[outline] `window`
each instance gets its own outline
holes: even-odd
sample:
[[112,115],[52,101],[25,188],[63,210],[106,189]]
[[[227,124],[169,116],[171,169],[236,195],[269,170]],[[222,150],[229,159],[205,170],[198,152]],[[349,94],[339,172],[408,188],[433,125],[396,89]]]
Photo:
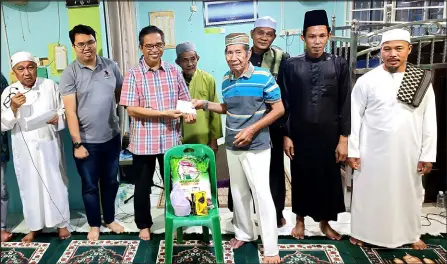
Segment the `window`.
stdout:
[[351,20],[356,19],[361,22],[402,22],[417,21],[431,19],[441,19],[446,17],[446,1],[418,0],[412,0],[378,1],[352,0],[352,13]]
[[360,1],[356,0],[358,1],[353,1],[352,19],[358,19],[356,20],[363,22],[371,21],[378,22],[384,21],[384,9],[385,1]]
[[401,22],[416,21],[430,19],[439,19],[443,18],[444,8],[444,1],[430,1],[418,0],[414,1],[406,0],[397,0],[395,10],[395,22]]

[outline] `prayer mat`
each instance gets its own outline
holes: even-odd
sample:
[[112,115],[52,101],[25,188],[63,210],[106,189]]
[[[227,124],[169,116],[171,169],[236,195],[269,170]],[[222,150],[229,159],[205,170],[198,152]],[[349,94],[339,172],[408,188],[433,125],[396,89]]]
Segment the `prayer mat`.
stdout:
[[[44,233],[37,236],[34,242],[27,245],[21,244],[22,234],[14,234],[10,242],[1,243],[1,263],[18,263],[22,264],[37,263],[41,264],[78,263],[124,263],[129,264],[160,263],[164,250],[164,234],[151,234],[151,241],[140,241],[137,233],[107,234],[100,234],[100,241],[91,243],[86,240],[87,233],[73,232],[71,237],[66,240],[59,239],[56,233]],[[339,241],[333,241],[323,237],[307,237],[303,240],[297,240],[289,236],[279,236],[280,255],[285,261],[281,263],[357,263],[361,264],[374,263],[391,264],[403,260],[400,263],[423,263],[446,263],[447,236],[444,234],[440,236],[422,236],[422,240],[429,245],[429,249],[422,251],[415,251],[406,247],[396,249],[392,252],[375,247],[368,249],[352,245],[349,241],[349,237],[345,236]],[[201,242],[202,234],[184,234],[184,244],[174,246],[174,263],[201,263],[215,260],[213,244],[205,244]],[[232,250],[227,243],[234,235],[223,235],[225,263],[250,264],[261,263],[263,247],[260,240],[253,242],[247,243],[238,249]],[[341,261],[337,262],[336,257],[341,257]],[[367,256],[368,250],[374,253]],[[91,259],[82,258],[88,257],[90,253]],[[391,263],[388,256],[392,256]]]
[[427,244],[428,248],[421,250],[415,250],[410,247],[402,247],[394,249],[374,247],[362,247],[363,251],[369,260],[373,264],[379,264],[406,263],[410,263],[441,264],[447,263],[447,251],[440,245],[433,245]]
[[[356,263],[356,262],[349,249],[345,244],[345,241],[336,241],[320,240],[307,239],[305,240],[287,239],[279,238],[279,253],[283,263],[306,264],[335,263],[333,264]],[[259,263],[262,263],[263,258],[264,248],[262,244],[258,244],[258,257]]]
[[72,240],[59,259],[57,263],[83,263],[87,264],[100,263],[132,263],[137,251],[140,241],[138,240],[101,240],[93,242],[85,240]]
[[[199,240],[184,240],[184,244],[178,244],[174,240],[172,264],[195,263],[199,263],[203,264],[210,263],[216,263],[216,259],[215,257],[213,244],[212,240],[209,244],[207,244]],[[229,241],[223,241],[223,247],[224,263],[234,263],[234,256],[233,251],[230,246]],[[159,246],[159,250],[156,263],[165,263],[165,241],[161,239]]]
[[[283,260],[283,263],[344,263],[338,251],[336,246],[332,245],[312,244],[279,244],[280,255]],[[259,260],[261,264],[262,262],[264,250],[263,245],[259,245]]]
[[26,244],[21,242],[1,242],[1,263],[27,264],[34,264],[39,263],[45,253],[49,247],[50,243],[42,243],[34,242]]

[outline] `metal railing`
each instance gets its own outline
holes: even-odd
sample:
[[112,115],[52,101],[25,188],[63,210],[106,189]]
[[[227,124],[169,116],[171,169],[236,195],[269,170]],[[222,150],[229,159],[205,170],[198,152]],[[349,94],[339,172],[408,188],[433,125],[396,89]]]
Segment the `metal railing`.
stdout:
[[[350,26],[344,26],[336,27],[335,24],[335,14],[332,18],[332,24],[331,31],[333,35],[330,39],[327,48],[329,53],[344,57],[349,63],[352,83],[355,83],[356,77],[367,72],[376,66],[371,67],[371,59],[374,59],[376,63],[381,62],[380,51],[380,46],[381,34],[389,29],[402,28],[410,31],[412,37],[411,42],[416,48],[416,64],[420,67],[426,69],[430,69],[437,64],[443,64],[447,66],[446,60],[447,50],[447,31],[445,19],[436,19],[410,22],[406,23],[388,23],[384,24],[370,23],[360,23],[356,20],[352,21]],[[357,65],[359,61],[364,61],[365,66],[360,69]],[[414,59],[415,49],[410,55]],[[429,58],[427,61],[427,49],[429,49]],[[362,57],[366,58],[359,60]]]

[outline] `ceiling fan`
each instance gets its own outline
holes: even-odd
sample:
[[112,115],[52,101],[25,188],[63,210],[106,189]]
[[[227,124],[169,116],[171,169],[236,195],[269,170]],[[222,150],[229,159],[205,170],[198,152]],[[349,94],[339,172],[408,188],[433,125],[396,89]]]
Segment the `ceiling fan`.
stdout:
[[49,6],[50,2],[51,1],[40,1],[20,0],[5,0],[1,3],[8,7],[15,10],[25,12],[38,12],[43,10]]
[[16,5],[21,6],[28,4],[28,0],[5,0],[5,2]]

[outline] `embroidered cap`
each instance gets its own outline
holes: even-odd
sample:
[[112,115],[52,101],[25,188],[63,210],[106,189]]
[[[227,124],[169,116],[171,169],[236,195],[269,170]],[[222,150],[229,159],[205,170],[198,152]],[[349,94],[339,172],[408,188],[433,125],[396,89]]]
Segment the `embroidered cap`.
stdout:
[[392,41],[397,41],[395,40],[405,41],[409,43],[411,43],[411,36],[409,31],[402,29],[393,29],[387,31],[382,34],[382,37],[380,45],[381,47],[385,42]]
[[254,28],[261,27],[271,28],[275,30],[276,31],[277,22],[272,17],[268,16],[264,16],[264,17],[259,18],[255,21]]
[[39,64],[38,59],[33,56],[30,52],[23,51],[15,53],[12,57],[11,55],[11,67],[14,68],[14,66],[21,62],[28,61],[34,62],[38,64]]
[[241,44],[244,45],[249,45],[249,36],[245,33],[231,33],[225,37],[225,46]]
[[196,49],[194,43],[190,42],[185,42],[178,44],[176,47],[176,51],[177,57],[179,57],[181,53],[185,52],[192,51],[196,52]]

